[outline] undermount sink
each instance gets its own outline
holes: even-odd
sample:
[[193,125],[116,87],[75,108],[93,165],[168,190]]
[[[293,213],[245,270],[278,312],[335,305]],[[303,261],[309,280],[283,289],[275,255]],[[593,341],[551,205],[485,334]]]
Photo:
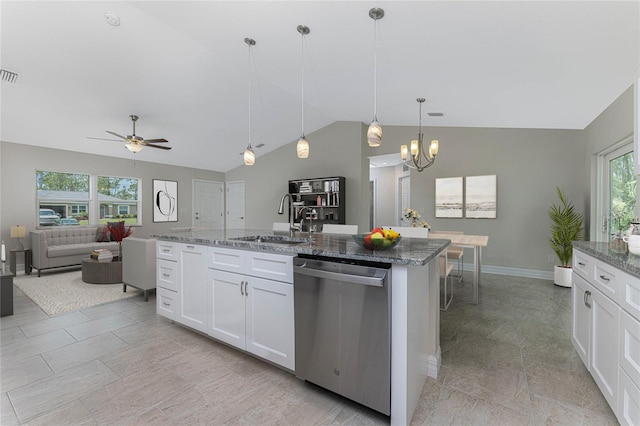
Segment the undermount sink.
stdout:
[[249,236],[241,237],[229,238],[230,240],[250,242],[280,244],[293,245],[312,242],[312,239],[308,238],[299,238],[283,236],[265,235],[263,236]]

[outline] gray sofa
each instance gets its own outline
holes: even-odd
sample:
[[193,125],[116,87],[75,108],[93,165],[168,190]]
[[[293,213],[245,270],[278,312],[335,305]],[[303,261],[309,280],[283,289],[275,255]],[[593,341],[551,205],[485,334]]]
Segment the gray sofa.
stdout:
[[111,250],[114,255],[119,255],[119,244],[114,241],[98,242],[101,237],[100,226],[60,226],[30,231],[30,241],[32,253],[32,267],[38,270],[39,277],[42,270],[83,264],[82,259],[89,257],[94,249],[105,248]]

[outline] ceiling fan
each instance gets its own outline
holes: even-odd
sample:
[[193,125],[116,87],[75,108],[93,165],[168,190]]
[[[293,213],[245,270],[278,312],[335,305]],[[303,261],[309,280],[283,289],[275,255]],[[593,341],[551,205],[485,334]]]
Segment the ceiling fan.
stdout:
[[[168,141],[162,138],[158,139],[145,139],[135,134],[135,124],[139,117],[136,115],[130,115],[130,119],[132,120],[133,128],[132,135],[127,135],[126,137],[112,131],[107,130],[106,132],[115,136],[125,141],[125,146],[130,152],[136,153],[143,149],[145,146],[167,150],[172,149],[169,147],[155,144],[160,143],[168,143]],[[109,139],[88,137],[89,139],[106,140],[114,141],[114,139]]]

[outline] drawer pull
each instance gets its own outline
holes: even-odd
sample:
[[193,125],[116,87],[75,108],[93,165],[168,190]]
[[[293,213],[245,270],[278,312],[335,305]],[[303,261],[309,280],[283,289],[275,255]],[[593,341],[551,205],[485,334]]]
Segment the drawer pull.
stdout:
[[192,245],[189,245],[188,244],[187,249],[192,250],[196,247]]
[[578,265],[582,267],[585,267],[586,265],[586,264],[582,262],[578,262]]
[[168,248],[163,248],[162,251],[164,253],[169,253],[170,251],[170,249]]
[[163,305],[166,306],[171,306],[171,304],[166,302],[163,302]]
[[583,296],[585,306],[588,308],[590,308],[592,307],[591,303],[588,302],[589,297],[591,296],[591,292],[589,291],[585,291],[584,294],[584,298]]
[[609,278],[604,275],[600,275],[599,277],[604,281],[605,281],[609,282],[610,280]]
[[163,277],[170,277],[170,274],[163,273],[163,275],[162,273]]

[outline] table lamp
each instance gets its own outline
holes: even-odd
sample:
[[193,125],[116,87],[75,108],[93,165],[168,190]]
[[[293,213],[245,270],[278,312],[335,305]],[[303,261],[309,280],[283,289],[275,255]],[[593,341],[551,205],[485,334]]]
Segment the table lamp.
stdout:
[[11,226],[11,238],[16,238],[17,240],[18,247],[20,250],[24,250],[24,247],[20,240],[20,238],[24,238],[26,235],[26,230],[25,226],[21,225],[17,225],[15,226]]

